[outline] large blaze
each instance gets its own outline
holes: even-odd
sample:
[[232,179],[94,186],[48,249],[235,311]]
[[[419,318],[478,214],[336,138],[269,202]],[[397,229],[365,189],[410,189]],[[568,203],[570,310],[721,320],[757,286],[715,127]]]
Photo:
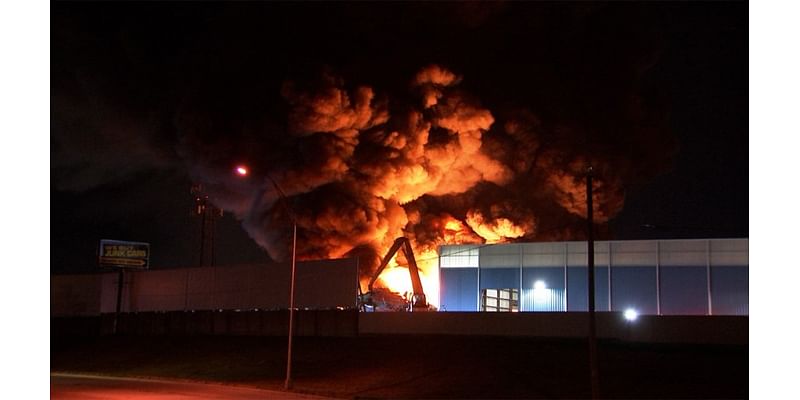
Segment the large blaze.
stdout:
[[[415,251],[420,278],[427,298],[428,303],[437,308],[439,307],[439,291],[438,256],[435,250],[428,250],[421,253]],[[409,294],[413,292],[409,271],[407,267],[407,261],[400,265],[395,257],[379,276],[378,285],[385,287],[398,294],[403,295]]]
[[[438,307],[437,249],[443,244],[575,239],[583,237],[585,201],[584,173],[590,163],[595,171],[595,217],[605,223],[621,210],[624,200],[623,182],[637,167],[623,155],[587,153],[579,144],[600,140],[572,125],[545,124],[531,109],[504,110],[499,117],[461,86],[467,79],[439,65],[423,68],[411,79],[407,94],[395,98],[377,88],[349,83],[327,71],[316,82],[286,81],[280,93],[287,107],[282,123],[240,122],[228,131],[241,130],[242,143],[220,142],[217,126],[230,127],[227,115],[217,115],[214,108],[191,109],[177,120],[182,136],[180,150],[197,180],[203,183],[218,206],[233,212],[253,239],[275,259],[286,260],[290,253],[291,215],[298,225],[297,255],[301,259],[360,257],[362,282],[367,281],[397,236],[409,237],[418,262],[427,298]],[[410,278],[401,258],[383,272],[378,284],[401,294],[410,290]],[[249,159],[246,179],[231,176],[229,167],[236,159]],[[648,160],[646,148],[626,149],[626,154],[637,154],[639,160]],[[280,186],[288,201],[282,202],[272,180]]]

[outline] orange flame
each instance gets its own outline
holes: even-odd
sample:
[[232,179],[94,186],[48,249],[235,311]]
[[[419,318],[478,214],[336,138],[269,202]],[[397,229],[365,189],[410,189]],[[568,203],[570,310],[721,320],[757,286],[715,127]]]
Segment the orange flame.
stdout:
[[473,230],[473,231],[486,240],[486,243],[500,243],[512,238],[516,238],[524,236],[526,232],[525,228],[517,225],[507,218],[497,218],[491,221],[486,221],[480,213],[471,211],[467,213],[467,223]]
[[[433,241],[423,242],[417,241],[413,234],[409,235],[417,264],[421,281],[428,303],[437,308],[439,307],[439,289],[438,246],[443,244],[484,243],[496,243],[523,236],[534,227],[532,222],[517,225],[507,218],[499,218],[487,219],[479,211],[469,211],[465,222],[445,213],[441,214],[428,221],[426,233],[435,238]],[[409,270],[403,253],[398,253],[396,257],[391,260],[378,278],[376,284],[402,296],[411,294],[413,290]],[[419,224],[418,215],[412,214],[410,219]]]
[[[428,303],[437,308],[439,307],[439,282],[438,259],[438,246],[442,244],[467,243],[473,243],[480,240],[465,223],[445,213],[434,217],[430,224],[430,229],[435,231],[434,236],[436,240],[422,244],[416,239],[413,234],[409,235],[417,264],[421,281]],[[410,275],[404,255],[398,252],[399,262],[397,257],[393,258],[378,278],[377,284],[401,295],[413,292]],[[418,222],[418,215],[412,214],[410,218]]]
[[[420,278],[428,303],[437,308],[439,307],[439,289],[438,256],[435,250],[427,250],[420,253],[414,253],[417,260]],[[397,260],[393,259],[379,277],[380,286],[385,287],[392,291],[401,295],[413,292],[410,273],[406,265],[398,265]]]

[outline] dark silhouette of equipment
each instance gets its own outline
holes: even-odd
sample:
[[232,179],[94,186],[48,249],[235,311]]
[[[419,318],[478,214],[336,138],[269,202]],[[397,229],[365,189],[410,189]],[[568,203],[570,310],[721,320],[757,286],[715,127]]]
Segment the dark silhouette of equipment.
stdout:
[[[368,305],[374,310],[395,311],[427,311],[431,309],[427,302],[416,262],[410,242],[406,237],[399,237],[395,241],[385,256],[369,282],[367,293],[360,296],[361,300],[360,309],[366,311]],[[383,271],[396,253],[401,248],[407,260],[407,261],[413,292],[409,299],[399,300],[401,296],[392,293],[387,290],[380,288],[376,289],[372,287]]]

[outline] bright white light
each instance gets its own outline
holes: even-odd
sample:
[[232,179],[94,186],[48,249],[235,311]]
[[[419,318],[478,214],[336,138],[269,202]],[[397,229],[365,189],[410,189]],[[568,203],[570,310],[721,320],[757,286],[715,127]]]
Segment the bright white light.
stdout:
[[248,171],[246,167],[242,166],[238,166],[236,169],[237,174],[241,175],[242,176],[246,176],[248,173]]
[[534,289],[537,290],[541,290],[546,288],[546,285],[544,281],[539,280],[534,283]]
[[633,321],[637,319],[638,317],[638,312],[631,308],[629,308],[624,311],[624,318],[629,321]]

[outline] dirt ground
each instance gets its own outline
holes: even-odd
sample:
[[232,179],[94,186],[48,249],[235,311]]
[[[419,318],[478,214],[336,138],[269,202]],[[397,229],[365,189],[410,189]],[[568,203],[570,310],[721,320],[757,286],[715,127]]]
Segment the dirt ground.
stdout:
[[[428,336],[384,336],[349,338],[295,338],[293,373],[296,391],[345,398],[370,399],[498,399],[587,398],[590,393],[587,345],[585,341],[498,337]],[[59,337],[51,338],[51,371],[96,373],[112,375],[174,378],[245,385],[271,389],[282,388],[286,364],[286,337],[172,336],[108,337],[95,338]],[[748,346],[676,346],[601,342],[598,354],[602,396],[606,398],[746,398],[748,394]]]

